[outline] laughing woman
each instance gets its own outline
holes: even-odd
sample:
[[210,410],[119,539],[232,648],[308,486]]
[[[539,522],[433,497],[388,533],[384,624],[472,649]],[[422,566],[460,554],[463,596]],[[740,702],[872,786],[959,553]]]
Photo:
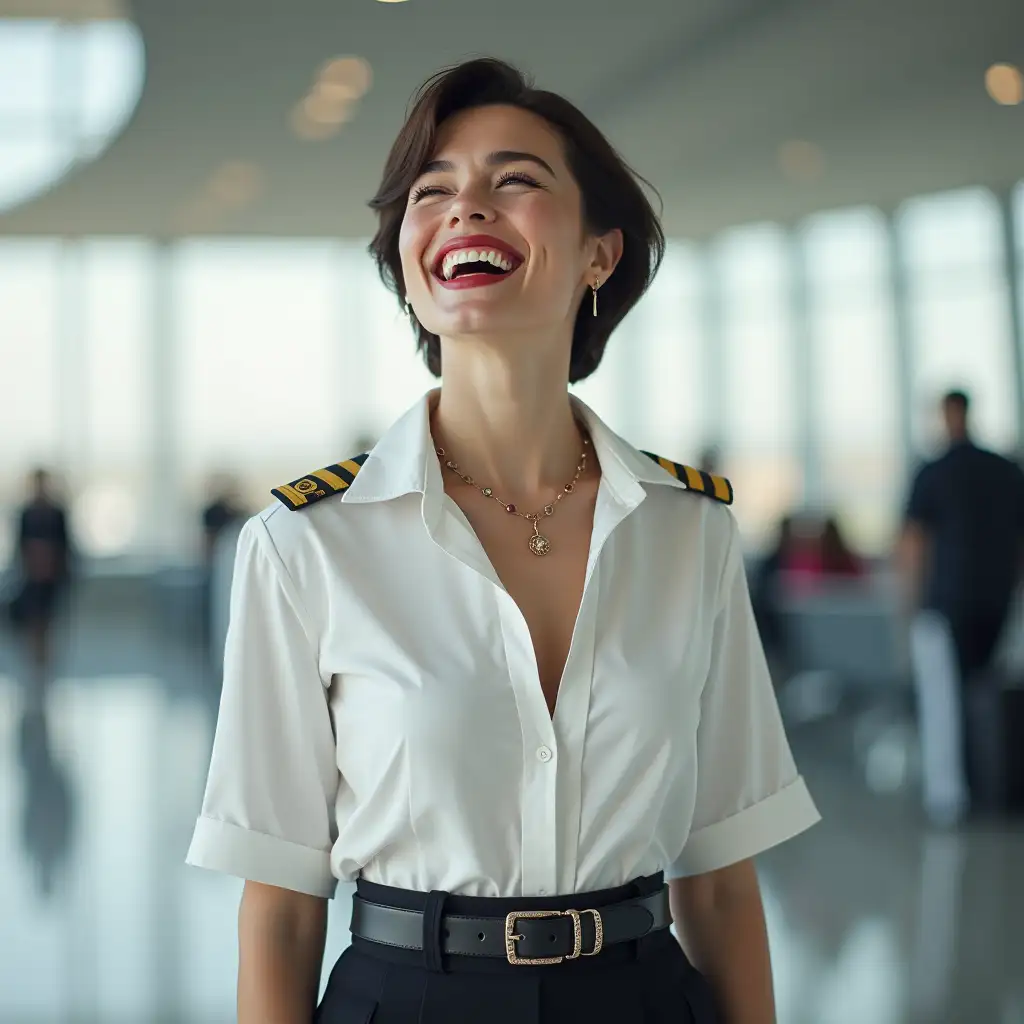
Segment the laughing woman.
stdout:
[[[371,254],[410,318],[429,368],[443,380],[366,452],[279,487],[274,505],[248,522],[239,541],[220,714],[206,795],[189,862],[243,877],[238,994],[240,1024],[420,1024],[478,1022],[767,1024],[774,1020],[770,959],[753,856],[814,824],[818,815],[791,757],[753,621],[728,481],[634,450],[567,389],[596,370],[610,335],[652,280],[665,247],[661,227],[637,180],[597,129],[568,100],[532,86],[504,62],[476,59],[425,83],[391,151],[373,207],[380,221]],[[355,880],[351,946],[340,956],[317,1008],[327,904],[338,880]]]

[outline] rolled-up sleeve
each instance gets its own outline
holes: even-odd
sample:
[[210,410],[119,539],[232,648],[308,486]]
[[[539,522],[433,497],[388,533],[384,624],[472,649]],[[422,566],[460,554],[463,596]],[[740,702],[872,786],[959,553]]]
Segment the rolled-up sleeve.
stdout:
[[329,861],[336,830],[334,807],[339,777],[326,683],[318,668],[316,635],[297,590],[261,517],[254,517],[241,530],[232,582],[229,623],[225,647],[223,689],[204,801],[186,861],[190,864],[317,896],[331,896],[336,886]]
[[713,629],[710,667],[701,698],[701,714],[697,734],[697,787],[691,831],[682,853],[666,872],[667,878],[697,875],[722,868],[753,856],[796,835],[819,820],[818,813],[792,758],[754,618],[736,528],[733,522],[722,579],[721,598]]

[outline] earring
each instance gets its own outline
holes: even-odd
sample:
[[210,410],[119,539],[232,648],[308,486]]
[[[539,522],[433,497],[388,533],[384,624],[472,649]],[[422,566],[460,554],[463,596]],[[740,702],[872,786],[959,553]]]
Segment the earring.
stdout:
[[595,319],[598,315],[598,293],[599,281],[596,280],[592,285],[593,307],[593,315]]
[[407,296],[404,305],[404,311],[407,317],[412,317],[412,308]]

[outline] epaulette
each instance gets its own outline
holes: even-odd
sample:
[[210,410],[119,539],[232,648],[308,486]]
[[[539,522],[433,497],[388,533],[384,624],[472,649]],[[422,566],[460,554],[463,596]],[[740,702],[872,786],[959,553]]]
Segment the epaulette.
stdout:
[[644,450],[642,453],[657,463],[671,475],[685,483],[688,490],[695,491],[729,506],[733,503],[734,493],[731,483],[727,478],[700,470],[687,465],[676,463]]
[[343,462],[326,467],[289,483],[273,489],[271,493],[276,497],[288,508],[293,511],[306,508],[324,498],[344,491],[349,487],[370,453],[363,453]]

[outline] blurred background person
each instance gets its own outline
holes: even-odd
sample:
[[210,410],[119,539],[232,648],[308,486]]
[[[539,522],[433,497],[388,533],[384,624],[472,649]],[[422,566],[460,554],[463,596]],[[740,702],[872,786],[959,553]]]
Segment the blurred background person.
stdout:
[[841,528],[837,516],[831,515],[825,519],[821,529],[819,570],[822,575],[833,580],[837,578],[857,579],[865,575],[866,569],[864,561],[850,546]]
[[712,444],[708,444],[702,449],[699,458],[697,468],[704,472],[714,475],[721,475],[721,452],[719,446]]
[[1019,580],[1024,542],[1024,474],[1016,463],[974,444],[969,426],[970,399],[963,390],[952,390],[942,398],[941,409],[948,445],[942,456],[920,468],[912,482],[898,554],[907,604],[912,614],[911,641],[918,698],[923,772],[923,795],[926,812],[935,823],[952,824],[962,819],[971,805],[964,709],[966,689],[978,682],[980,673],[987,667],[999,642]]
[[776,683],[788,673],[788,662],[783,625],[779,611],[779,602],[783,571],[789,562],[794,541],[794,516],[786,514],[779,520],[774,539],[768,551],[757,563],[751,574],[751,597],[755,618]]
[[202,640],[210,668],[216,672],[223,647],[223,638],[226,632],[227,603],[231,572],[234,564],[234,549],[240,529],[248,513],[241,496],[237,479],[230,474],[221,472],[213,476],[210,483],[210,499],[202,511],[202,576],[201,616]]
[[53,664],[53,629],[56,616],[70,579],[71,563],[71,545],[66,512],[57,495],[51,476],[46,469],[38,468],[32,472],[28,482],[29,498],[17,515],[15,578],[16,591],[9,606],[11,624],[23,641],[29,674],[26,687],[28,695],[41,699],[50,678]]

